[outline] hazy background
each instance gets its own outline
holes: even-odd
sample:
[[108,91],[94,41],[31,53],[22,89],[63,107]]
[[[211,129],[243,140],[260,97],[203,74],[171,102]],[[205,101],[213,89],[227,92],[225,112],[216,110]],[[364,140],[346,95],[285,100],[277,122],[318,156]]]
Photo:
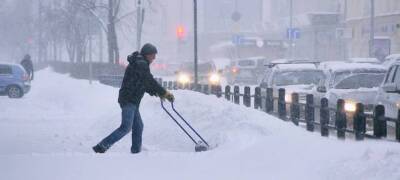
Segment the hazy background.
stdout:
[[[18,61],[27,53],[31,54],[34,61],[59,61],[86,62],[90,60],[102,62],[113,62],[124,61],[127,55],[136,50],[137,14],[137,0],[0,0],[0,55],[1,61]],[[289,26],[289,9],[290,0],[198,0],[199,34],[199,53],[200,59],[225,58],[233,59],[243,57],[263,55],[269,58],[283,58],[289,56],[287,30]],[[293,0],[293,27],[298,30],[298,36],[292,44],[294,57],[324,60],[339,60],[348,57],[365,57],[369,55],[369,34],[370,0]],[[170,61],[181,61],[193,59],[193,2],[189,0],[142,0],[143,8],[145,12],[142,35],[142,42],[152,42],[159,47],[159,58]],[[378,40],[384,40],[381,47],[390,51],[385,54],[399,52],[400,16],[400,0],[376,0],[375,5],[375,35]],[[115,24],[115,33],[110,33],[107,26],[110,22],[109,11],[110,3],[114,4],[113,24]],[[181,38],[176,35],[178,27],[183,30]],[[109,45],[118,55],[109,56],[110,52]],[[111,45],[114,41],[117,46]]]

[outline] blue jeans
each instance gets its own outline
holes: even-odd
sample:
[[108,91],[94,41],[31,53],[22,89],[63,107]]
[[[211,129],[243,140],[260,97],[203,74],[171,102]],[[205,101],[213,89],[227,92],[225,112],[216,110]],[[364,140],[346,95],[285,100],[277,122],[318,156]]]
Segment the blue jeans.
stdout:
[[106,149],[110,148],[112,145],[118,141],[132,130],[132,141],[131,152],[140,152],[142,143],[142,141],[143,123],[139,112],[138,106],[130,103],[121,107],[122,111],[122,122],[119,128],[118,128],[108,136],[102,140],[99,144],[101,146]]

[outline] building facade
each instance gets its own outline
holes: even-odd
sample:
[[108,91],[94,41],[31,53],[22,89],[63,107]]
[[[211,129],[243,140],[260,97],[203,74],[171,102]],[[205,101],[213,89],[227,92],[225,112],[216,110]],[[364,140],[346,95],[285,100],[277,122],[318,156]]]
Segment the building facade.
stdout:
[[[292,50],[286,53],[286,58],[310,59],[323,61],[330,60],[336,60],[344,58],[344,41],[340,34],[343,29],[343,21],[342,15],[344,10],[342,0],[278,0],[280,1],[270,0],[270,21],[278,26],[277,30],[279,33],[281,38],[287,42],[287,46],[292,46]],[[290,4],[292,1],[293,13],[292,25],[298,32],[291,45],[290,43],[288,30],[290,26]]]
[[374,25],[374,46],[370,48],[371,16],[371,0],[347,0],[346,35],[348,41],[349,57],[367,57],[370,55],[380,59],[389,54],[400,53],[400,0],[375,0],[375,4],[374,8],[375,12]]

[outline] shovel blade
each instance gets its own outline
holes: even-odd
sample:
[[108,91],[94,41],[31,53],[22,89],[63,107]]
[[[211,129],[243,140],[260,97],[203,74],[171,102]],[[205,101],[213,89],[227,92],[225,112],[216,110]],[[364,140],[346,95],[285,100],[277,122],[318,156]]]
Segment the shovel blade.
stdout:
[[195,152],[199,152],[206,151],[208,150],[208,146],[201,141],[200,141],[196,144],[195,148]]

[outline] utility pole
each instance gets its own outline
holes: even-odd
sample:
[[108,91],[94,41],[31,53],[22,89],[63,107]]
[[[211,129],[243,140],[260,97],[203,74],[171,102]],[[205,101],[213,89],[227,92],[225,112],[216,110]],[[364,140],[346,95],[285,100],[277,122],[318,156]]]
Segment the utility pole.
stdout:
[[141,45],[141,32],[142,16],[141,18],[142,13],[141,0],[137,0],[137,43],[136,41],[137,45],[137,51],[140,51]]
[[289,20],[289,30],[288,32],[290,46],[289,44],[289,53],[290,59],[293,59],[293,36],[292,38],[293,34],[293,0],[290,0],[289,10],[290,15]]
[[198,86],[198,39],[197,19],[197,0],[192,1],[194,2],[194,83],[196,89]]
[[39,33],[38,34],[38,41],[37,39],[38,45],[38,60],[36,61],[40,62],[43,61],[43,39],[42,35],[43,37],[42,19],[42,15],[43,7],[42,0],[39,0],[38,5],[38,29]]
[[348,49],[347,51],[348,44],[347,46],[348,42],[348,38],[347,40],[345,33],[346,34],[345,32],[347,28],[347,22],[348,6],[348,0],[344,0],[343,19],[342,17],[343,30],[344,28],[343,33],[344,33],[342,38],[343,44],[343,57],[344,59],[348,59]]
[[375,16],[375,0],[370,0],[371,9],[370,26],[370,36],[369,51],[369,55],[370,57],[374,57],[374,51],[373,53],[374,45],[374,30],[375,24],[374,20]]

